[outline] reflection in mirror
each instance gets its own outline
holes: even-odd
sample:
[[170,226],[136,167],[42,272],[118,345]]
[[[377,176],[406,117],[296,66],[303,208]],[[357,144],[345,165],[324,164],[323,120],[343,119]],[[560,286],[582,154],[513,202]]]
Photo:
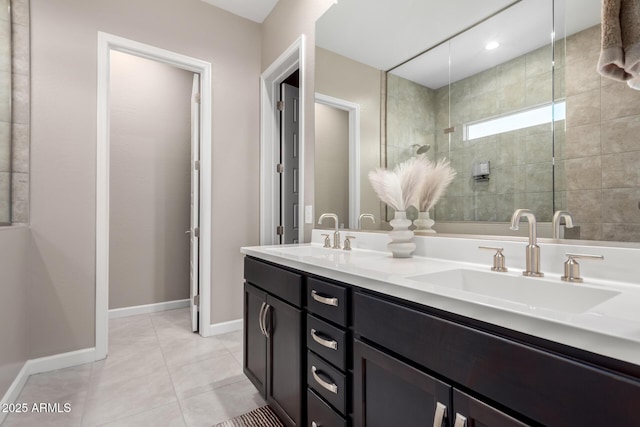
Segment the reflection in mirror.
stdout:
[[[358,110],[359,120],[353,120],[353,138],[359,140],[359,148],[350,152],[347,146],[340,149],[331,149],[333,155],[340,151],[339,157],[347,156],[350,161],[349,180],[342,180],[341,184],[334,182],[329,188],[324,183],[335,179],[335,170],[333,161],[315,159],[315,218],[326,212],[331,212],[323,199],[332,199],[332,192],[339,193],[349,188],[349,209],[343,214],[338,214],[340,222],[346,227],[354,229],[358,228],[358,219],[361,214],[373,214],[376,220],[375,224],[368,220],[362,222],[362,227],[368,229],[379,228],[380,204],[368,182],[367,175],[369,171],[380,165],[380,92],[381,72],[374,68],[321,48],[316,48],[316,77],[315,86],[316,92],[328,98],[337,99],[354,114]],[[325,129],[326,124],[316,122],[316,155],[326,156],[320,153],[325,151],[324,143],[317,140],[318,136],[329,133],[330,129]],[[315,116],[318,120],[318,109]]]
[[0,3],[0,225],[6,225],[11,223],[11,94],[12,82],[11,78],[12,74],[11,69],[11,23],[10,4],[9,0],[2,0]]
[[600,20],[590,22],[587,18],[595,12],[599,12],[599,0],[578,1],[566,0],[566,18],[562,21],[567,37],[558,42],[559,50],[565,53],[564,61],[565,67],[555,75],[558,81],[556,99],[566,99],[567,113],[565,134],[556,148],[556,205],[558,209],[567,210],[572,213],[576,227],[565,230],[565,237],[586,240],[594,240],[640,242],[640,139],[640,91],[631,89],[626,83],[601,76],[596,67],[600,53],[601,31]]
[[[537,0],[523,0],[420,56],[390,71],[387,89],[387,149],[395,149],[397,162],[414,153],[407,149],[415,143],[430,143],[436,146],[431,158],[447,157],[458,175],[431,215],[440,226],[451,221],[507,222],[516,208],[526,206],[534,212],[539,221],[550,221],[553,214],[553,174],[552,169],[553,141],[551,105],[552,97],[552,64],[553,54],[550,36],[553,30],[551,3]],[[526,116],[533,116],[531,120],[522,120]]]
[[[371,93],[381,95],[382,120],[380,124],[380,165],[390,167],[415,154],[420,147],[431,145],[426,155],[431,159],[448,157],[459,176],[432,213],[439,232],[514,235],[504,224],[515,208],[528,208],[537,212],[541,236],[551,237],[550,220],[555,210],[567,210],[573,214],[575,228],[560,231],[567,239],[626,241],[640,242],[640,147],[637,136],[640,131],[640,91],[599,75],[596,68],[600,51],[600,0],[530,0],[494,2],[443,2],[429,5],[424,15],[400,1],[376,2],[376,10],[358,0],[336,4],[318,21],[316,40],[326,53],[377,71],[393,69],[383,81],[382,89],[371,87]],[[325,85],[339,85],[346,89],[361,82],[358,76],[319,68],[315,76]],[[518,129],[504,124],[522,113],[535,113],[538,107],[545,119]],[[492,125],[495,119],[507,128],[475,138],[478,129]],[[378,9],[384,10],[387,20],[375,21]],[[418,68],[418,64],[431,55],[429,67]],[[321,41],[327,33],[333,34],[334,43]],[[487,51],[487,44],[495,39],[499,47]],[[507,17],[519,10],[525,11],[522,18]],[[465,39],[484,43],[478,46],[467,45]],[[420,49],[416,49],[415,40],[425,41]],[[386,40],[376,39],[376,27]],[[338,6],[350,9],[343,17]],[[404,59],[398,61],[398,51],[405,52]],[[344,49],[334,40],[346,40]],[[417,53],[427,51],[423,57],[414,58]],[[495,59],[492,63],[483,61],[484,57]],[[413,74],[407,70],[416,64]],[[549,43],[553,33],[556,43]],[[405,36],[407,46],[399,41]]]
[[[341,221],[349,220],[349,113],[344,110],[316,101],[315,110],[315,172],[323,171],[314,178],[315,194],[315,217],[314,224],[318,223],[318,219],[322,213],[335,213]],[[345,223],[343,222],[339,225],[344,229]]]

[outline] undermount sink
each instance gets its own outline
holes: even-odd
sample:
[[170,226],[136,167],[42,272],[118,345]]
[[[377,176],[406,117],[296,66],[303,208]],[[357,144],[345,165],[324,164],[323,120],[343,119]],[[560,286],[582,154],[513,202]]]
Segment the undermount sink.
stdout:
[[546,309],[570,313],[581,313],[616,296],[619,292],[603,289],[536,278],[530,278],[508,274],[488,272],[464,269],[455,269],[440,272],[407,277],[408,280],[471,293],[526,306],[530,308]]

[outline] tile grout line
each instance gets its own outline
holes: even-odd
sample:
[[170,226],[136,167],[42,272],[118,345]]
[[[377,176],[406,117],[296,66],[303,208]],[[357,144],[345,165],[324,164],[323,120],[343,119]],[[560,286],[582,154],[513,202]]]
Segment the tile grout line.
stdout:
[[172,375],[166,360],[163,347],[160,343],[160,341],[156,327],[155,323],[151,317],[152,328],[153,327],[156,338],[158,342],[165,367],[167,370],[174,394],[176,398],[177,403],[180,410],[182,419],[185,426],[188,426],[185,416],[181,401],[177,393]]
[[[167,404],[145,409],[135,413],[130,414],[101,423],[96,425],[96,427],[107,425],[116,421],[123,420],[143,413],[149,411],[168,405],[169,403]],[[144,317],[149,317],[154,333],[156,341],[163,357],[164,362],[164,356],[162,352],[158,337],[150,313],[144,313],[146,314],[137,315],[135,316]],[[82,426],[84,427],[84,416],[86,413],[85,408],[83,408],[83,415]],[[167,368],[167,372],[171,380],[170,374],[167,367],[165,361],[165,368]],[[91,375],[90,380],[90,386],[94,376]],[[129,379],[141,377],[145,375],[141,375],[136,377],[130,377]],[[94,365],[92,365],[91,373],[93,374]],[[127,346],[136,345],[130,342]],[[88,399],[88,391],[86,399]]]

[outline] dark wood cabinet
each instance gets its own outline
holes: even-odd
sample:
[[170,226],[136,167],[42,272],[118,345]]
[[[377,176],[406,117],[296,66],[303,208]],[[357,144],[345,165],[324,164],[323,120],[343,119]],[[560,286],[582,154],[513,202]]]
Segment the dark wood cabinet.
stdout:
[[362,427],[415,426],[424,425],[445,426],[447,411],[450,407],[450,388],[447,384],[396,359],[391,356],[356,339],[354,346],[354,426]]
[[286,426],[357,426],[362,427],[435,425],[439,427],[518,427],[530,425],[602,425],[623,426],[640,425],[640,367],[497,326],[371,291],[247,257],[245,261],[244,314],[244,371]]
[[267,293],[245,282],[244,287],[244,336],[243,369],[245,374],[254,385],[260,392],[263,397],[266,397],[267,371],[267,338],[262,329],[262,320],[261,318],[266,302]]
[[301,296],[302,276],[246,257],[245,264],[244,307],[244,349],[243,370],[284,424],[289,427],[305,425],[303,409],[305,405],[303,394],[305,380],[303,363],[305,351],[303,338],[304,320],[300,302]]
[[302,407],[301,396],[303,391],[302,360],[303,343],[302,338],[302,311],[269,295],[267,296],[266,327],[268,337],[267,364],[267,402],[287,425],[294,426],[302,426]]

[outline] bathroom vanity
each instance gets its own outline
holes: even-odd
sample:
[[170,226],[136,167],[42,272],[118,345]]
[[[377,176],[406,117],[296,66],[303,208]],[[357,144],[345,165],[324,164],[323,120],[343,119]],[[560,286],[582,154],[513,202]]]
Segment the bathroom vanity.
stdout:
[[[420,255],[408,260],[394,259],[379,246],[387,236],[383,234],[358,233],[360,248],[349,251],[327,249],[315,244],[288,246],[242,248],[245,257],[244,371],[287,426],[395,426],[432,425],[442,426],[601,425],[640,425],[640,317],[633,312],[640,308],[640,288],[631,284],[587,278],[583,286],[555,281],[560,264],[542,260],[550,271],[545,279],[523,278],[516,267],[524,260],[517,252],[524,249],[523,242],[502,242],[512,271],[506,274],[490,272],[487,265],[430,257],[431,251],[459,253],[459,257],[476,261],[487,258],[471,258],[460,248],[485,243],[468,239],[443,243],[436,237],[416,238]],[[543,256],[572,248],[542,245]],[[510,284],[524,291],[509,291]]]

